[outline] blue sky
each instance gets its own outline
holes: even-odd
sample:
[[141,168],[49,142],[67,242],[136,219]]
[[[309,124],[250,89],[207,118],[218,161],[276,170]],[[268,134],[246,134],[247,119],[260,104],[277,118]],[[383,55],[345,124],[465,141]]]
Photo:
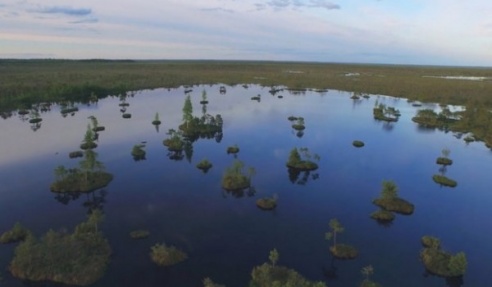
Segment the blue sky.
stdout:
[[465,65],[492,66],[492,1],[486,0],[457,1],[453,0],[312,0],[162,0],[158,1],[144,0],[74,0],[68,1],[46,0],[0,0],[0,58],[68,58],[79,59],[90,58],[127,59],[223,59],[340,62],[447,65]]

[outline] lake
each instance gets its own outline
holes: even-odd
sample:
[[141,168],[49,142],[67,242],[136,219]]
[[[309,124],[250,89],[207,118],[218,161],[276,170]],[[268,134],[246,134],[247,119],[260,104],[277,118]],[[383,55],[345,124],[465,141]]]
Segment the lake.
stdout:
[[[323,280],[330,286],[357,286],[364,278],[361,273],[363,266],[372,265],[375,272],[371,279],[385,286],[445,286],[445,279],[427,274],[419,258],[421,236],[432,235],[440,238],[444,249],[453,253],[464,251],[469,259],[463,286],[488,286],[490,279],[489,257],[492,253],[492,196],[490,192],[492,157],[490,150],[478,142],[468,144],[451,133],[422,129],[410,120],[419,109],[403,99],[372,95],[367,99],[351,100],[352,93],[335,91],[319,92],[312,91],[294,92],[284,90],[272,96],[268,88],[253,85],[228,87],[226,93],[220,93],[220,85],[192,87],[190,94],[194,116],[202,116],[202,90],[207,92],[206,112],[212,115],[220,114],[223,120],[222,135],[216,138],[199,138],[181,160],[171,160],[163,142],[169,129],[177,130],[183,119],[185,88],[137,91],[125,99],[131,118],[123,119],[119,97],[108,97],[92,105],[77,104],[79,111],[63,117],[59,106],[52,105],[50,111],[41,113],[41,127],[32,126],[19,114],[0,121],[0,181],[2,185],[0,191],[0,232],[8,230],[17,220],[40,236],[51,228],[72,230],[74,226],[85,219],[91,207],[101,207],[106,217],[101,227],[112,248],[111,262],[105,276],[92,286],[199,286],[205,276],[227,286],[247,286],[253,267],[268,261],[269,251],[276,247],[280,255],[278,264],[295,269],[309,280]],[[50,185],[55,179],[54,169],[58,166],[76,167],[81,159],[69,159],[68,153],[78,150],[90,121],[89,116],[95,116],[105,131],[100,132],[95,151],[106,170],[115,176],[106,188],[75,198],[58,196],[50,191]],[[379,196],[382,180],[393,180],[399,188],[399,196],[413,203],[416,211],[411,215],[398,215],[390,226],[382,226],[368,216],[378,209],[371,201]],[[248,167],[254,167],[256,174],[252,179],[253,191],[242,194],[227,192],[221,188],[221,176],[236,158],[225,150],[234,144],[241,148],[236,157]],[[334,260],[329,251],[330,242],[324,239],[331,218],[337,218],[346,229],[336,240],[355,246],[360,253],[355,260]],[[320,156],[318,169],[305,176],[289,174],[286,164],[293,147],[304,148]],[[167,268],[157,266],[149,258],[150,246],[161,242],[174,245],[188,253],[189,260]],[[459,183],[455,188],[442,187],[431,180],[440,171],[435,161],[447,147],[454,162],[445,174]],[[372,112],[376,101],[400,109],[401,115],[398,122],[389,124],[374,120]],[[272,211],[262,211],[255,204],[257,198],[278,194],[278,207]],[[6,271],[16,245],[0,245],[0,267]],[[302,136],[292,129],[288,116],[303,116],[306,128]],[[130,154],[133,146],[145,142],[146,160],[135,161]],[[136,229],[148,229],[151,233],[148,239],[132,240],[128,233]],[[5,286],[26,286],[2,270]],[[196,164],[205,158],[214,165],[206,174],[196,168]],[[151,123],[157,112],[162,123],[157,129]],[[361,149],[351,145],[355,139],[366,143]],[[432,108],[440,109],[438,105],[423,105]],[[250,98],[261,94],[259,101]]]

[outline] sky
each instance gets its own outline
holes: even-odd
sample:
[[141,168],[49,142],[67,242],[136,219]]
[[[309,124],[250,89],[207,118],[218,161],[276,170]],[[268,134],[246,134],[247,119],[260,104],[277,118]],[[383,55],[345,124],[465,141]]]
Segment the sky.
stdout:
[[492,66],[492,1],[488,0],[270,0],[138,0],[0,0],[0,58],[127,59],[198,59],[298,61],[469,66]]

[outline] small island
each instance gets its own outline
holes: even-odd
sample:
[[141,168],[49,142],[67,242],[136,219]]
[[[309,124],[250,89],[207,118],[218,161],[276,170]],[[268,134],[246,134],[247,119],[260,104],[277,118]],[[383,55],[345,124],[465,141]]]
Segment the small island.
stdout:
[[450,150],[446,148],[445,148],[441,151],[442,155],[436,159],[436,162],[437,164],[445,166],[452,165],[453,161],[449,158]]
[[319,157],[316,153],[313,157],[307,148],[301,148],[299,149],[295,148],[291,150],[288,161],[285,165],[290,169],[294,169],[298,171],[310,171],[315,170],[319,167],[316,163],[310,160],[312,158],[317,161],[319,160]]
[[292,124],[292,128],[297,131],[301,131],[305,129],[304,117],[297,117],[295,121],[296,122]]
[[393,107],[389,107],[384,104],[380,103],[379,104],[377,100],[373,109],[373,113],[374,119],[381,121],[392,122],[397,122],[401,114],[400,114],[399,110],[398,110]]
[[81,146],[80,144],[80,148],[83,150],[86,150],[93,149],[97,147],[97,145],[95,142],[96,138],[96,134],[95,133],[91,127],[88,123],[86,132],[85,134]]
[[221,183],[222,187],[223,188],[228,191],[233,191],[242,190],[251,187],[251,179],[255,172],[254,168],[250,167],[247,172],[244,169],[244,163],[241,161],[236,159],[231,166],[226,169],[223,175]]
[[133,146],[131,153],[132,156],[135,161],[145,160],[146,152],[144,149],[145,145],[143,144],[138,144]]
[[157,244],[151,247],[151,251],[150,256],[152,261],[158,265],[165,267],[177,264],[187,259],[188,258],[187,254],[173,246],[168,246],[164,243],[160,244]]
[[140,230],[135,230],[130,232],[130,237],[133,239],[143,239],[147,238],[150,234],[151,233],[147,230],[143,230],[139,229]]
[[464,252],[460,252],[454,255],[441,249],[440,242],[438,238],[430,236],[422,236],[421,242],[424,247],[420,254],[420,258],[427,271],[432,274],[443,277],[455,277],[462,276],[465,274],[467,267],[467,260]]
[[101,221],[103,216],[100,210],[94,210],[85,222],[80,223],[75,229],[73,233],[68,233],[65,231],[58,232],[51,230],[46,233],[41,239],[37,239],[30,235],[21,243],[16,247],[14,257],[9,266],[9,269],[13,276],[22,280],[37,281],[35,282],[50,281],[62,284],[84,286],[91,285],[103,276],[109,262],[111,249],[107,241],[98,230],[98,226]]
[[380,210],[373,212],[370,216],[371,218],[376,220],[379,222],[383,223],[387,223],[392,222],[395,218],[395,217],[394,213],[383,209],[380,209]]
[[330,252],[335,258],[345,260],[355,259],[357,257],[358,253],[357,249],[351,245],[345,244],[337,243],[337,234],[344,232],[344,228],[336,218],[330,220],[329,224],[331,231],[325,234],[325,239],[331,241],[329,240],[333,240],[333,245],[329,247]]
[[228,155],[229,154],[237,154],[240,150],[237,144],[233,145],[235,146],[229,146],[226,151]]
[[122,116],[124,119],[128,119],[132,117],[131,113],[123,113]]
[[353,146],[359,148],[364,146],[365,145],[363,141],[358,140],[354,140],[352,144]]
[[455,187],[457,186],[457,182],[454,180],[447,177],[443,175],[438,174],[434,174],[432,178],[434,182],[435,182],[443,186],[451,187]]
[[202,159],[196,166],[197,168],[201,170],[205,173],[207,173],[209,169],[213,166],[211,162],[206,159]]
[[276,208],[277,204],[278,196],[276,195],[271,196],[273,197],[266,197],[258,199],[256,202],[257,207],[261,209],[262,210],[272,210]]
[[183,151],[185,142],[183,137],[182,132],[179,132],[173,129],[169,129],[168,133],[166,134],[170,136],[169,137],[163,141],[163,145],[167,147],[169,151],[174,152],[179,152]]
[[374,204],[387,211],[394,212],[406,215],[411,215],[414,211],[414,205],[407,201],[399,197],[398,196],[398,188],[393,181],[383,181],[382,185],[383,187],[379,198],[373,200]]
[[153,121],[152,122],[153,125],[157,126],[161,124],[161,122],[159,118],[159,113],[156,113]]

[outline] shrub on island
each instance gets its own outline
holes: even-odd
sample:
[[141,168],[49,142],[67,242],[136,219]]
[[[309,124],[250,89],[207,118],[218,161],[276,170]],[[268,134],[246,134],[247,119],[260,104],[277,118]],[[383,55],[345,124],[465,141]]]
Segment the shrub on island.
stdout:
[[136,144],[138,145],[134,145],[132,149],[131,154],[134,160],[136,161],[140,160],[144,160],[146,155],[146,151],[143,148],[146,146],[142,144]]
[[238,146],[236,145],[232,146],[229,146],[226,151],[228,155],[229,154],[237,154],[240,150]]
[[58,180],[51,184],[50,188],[52,192],[59,193],[70,193],[74,192],[87,193],[95,190],[100,189],[108,185],[113,179],[113,175],[109,173],[101,171],[88,171],[86,172],[75,169]]
[[151,251],[150,256],[152,261],[158,265],[165,267],[177,264],[187,259],[188,258],[187,254],[173,246],[168,246],[164,243],[160,244],[157,244],[151,247]]
[[344,228],[336,218],[330,220],[329,224],[331,231],[325,234],[325,240],[333,240],[333,245],[329,249],[330,252],[335,258],[345,260],[353,259],[357,257],[358,253],[357,249],[350,245],[337,243],[337,234],[344,232]]

